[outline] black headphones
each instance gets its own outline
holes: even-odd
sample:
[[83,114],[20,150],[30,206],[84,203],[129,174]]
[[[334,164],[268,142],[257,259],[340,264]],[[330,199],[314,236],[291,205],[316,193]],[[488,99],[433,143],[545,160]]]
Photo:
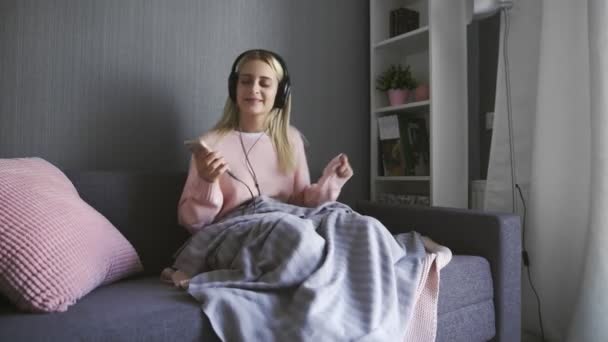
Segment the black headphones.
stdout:
[[255,49],[253,50],[248,50],[240,54],[234,61],[228,80],[228,89],[231,100],[236,104],[236,87],[238,79],[238,73],[236,68],[240,60],[246,55],[255,52],[267,53],[273,56],[280,64],[283,69],[284,75],[278,86],[273,108],[277,108],[282,109],[284,106],[290,94],[290,88],[291,88],[289,75],[286,64],[280,55],[271,51],[260,49]]

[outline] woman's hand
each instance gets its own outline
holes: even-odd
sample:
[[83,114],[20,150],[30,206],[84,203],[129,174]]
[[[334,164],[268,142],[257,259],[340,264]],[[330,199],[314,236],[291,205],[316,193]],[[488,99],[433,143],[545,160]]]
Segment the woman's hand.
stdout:
[[340,183],[344,184],[347,180],[353,176],[353,170],[349,162],[346,154],[342,153],[332,159],[325,168],[323,172],[323,177],[328,177],[334,175],[337,179],[343,181]]
[[345,153],[341,153],[330,160],[330,161],[323,170],[322,175],[316,183],[312,184],[291,199],[289,203],[293,203],[310,207],[314,207],[329,201],[336,201],[343,187],[346,183],[353,175],[353,170]]
[[212,151],[204,149],[199,149],[193,153],[195,162],[199,177],[210,183],[217,181],[222,174],[228,170],[228,166],[219,152]]
[[353,171],[346,154],[340,154],[339,159],[339,163],[335,170],[336,174],[339,178],[347,180],[348,179],[352,177],[353,173]]

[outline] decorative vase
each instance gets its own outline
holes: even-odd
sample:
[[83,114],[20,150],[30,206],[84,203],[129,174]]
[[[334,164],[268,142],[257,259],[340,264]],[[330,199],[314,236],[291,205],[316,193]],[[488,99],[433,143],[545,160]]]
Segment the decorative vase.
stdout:
[[407,103],[408,97],[409,97],[409,93],[408,89],[389,89],[388,92],[389,103],[391,106],[395,106]]
[[430,92],[428,84],[422,84],[417,87],[414,91],[414,95],[415,101],[424,101],[429,99]]

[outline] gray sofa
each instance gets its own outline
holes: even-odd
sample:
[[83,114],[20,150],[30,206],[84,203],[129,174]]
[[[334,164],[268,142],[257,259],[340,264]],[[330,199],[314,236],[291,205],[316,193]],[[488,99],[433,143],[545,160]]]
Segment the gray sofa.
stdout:
[[[176,206],[186,175],[179,173],[89,172],[67,172],[83,199],[107,217],[135,247],[145,267],[145,273],[94,290],[64,313],[42,314],[27,314],[18,312],[4,298],[0,299],[0,341],[217,341],[209,322],[203,314],[198,303],[186,294],[160,282],[159,277],[160,271],[172,262],[172,255],[188,237],[187,232],[176,224]],[[520,341],[520,225],[518,216],[442,208],[416,208],[384,206],[362,201],[356,208],[361,213],[376,217],[394,233],[415,230],[450,248],[454,254],[453,260],[441,271],[437,341]]]

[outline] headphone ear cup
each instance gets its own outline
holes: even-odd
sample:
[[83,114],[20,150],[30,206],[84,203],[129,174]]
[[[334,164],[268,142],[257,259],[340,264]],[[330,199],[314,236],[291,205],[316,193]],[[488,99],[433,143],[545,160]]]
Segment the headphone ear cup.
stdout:
[[284,93],[284,83],[280,82],[277,88],[277,92],[275,97],[274,106],[272,107],[280,109],[283,108],[285,102]]
[[238,103],[237,102],[236,97],[236,85],[238,78],[238,74],[234,72],[231,72],[228,79],[228,87],[229,95],[234,104]]
[[286,104],[287,100],[288,99],[290,95],[291,87],[289,78],[287,78],[284,80],[285,84],[284,90],[282,95],[283,97],[283,103],[282,107]]
[[277,108],[282,109],[286,103],[288,97],[290,92],[290,85],[289,80],[290,79],[286,78],[285,79],[281,81],[279,85],[277,90],[277,94],[275,98],[274,108]]

